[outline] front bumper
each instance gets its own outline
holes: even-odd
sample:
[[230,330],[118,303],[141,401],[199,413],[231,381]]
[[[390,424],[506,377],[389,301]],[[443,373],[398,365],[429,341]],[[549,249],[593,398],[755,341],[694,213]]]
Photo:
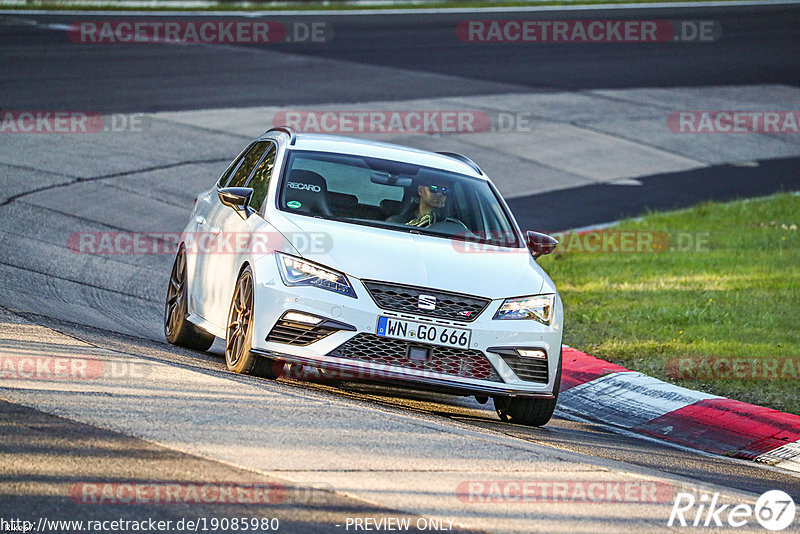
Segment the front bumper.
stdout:
[[[256,320],[253,333],[253,352],[267,358],[324,370],[321,377],[339,380],[350,380],[388,382],[396,386],[407,385],[466,395],[496,395],[553,398],[553,386],[560,366],[563,314],[562,302],[557,297],[551,325],[544,325],[533,320],[491,320],[504,299],[493,300],[473,322],[451,321],[420,315],[403,314],[379,308],[360,280],[350,277],[357,299],[312,287],[285,287],[277,273],[256,279],[255,314]],[[380,316],[394,317],[471,330],[472,336],[468,349],[457,349],[475,359],[479,353],[491,366],[491,372],[474,373],[453,371],[454,350],[448,353],[448,364],[429,367],[396,365],[389,360],[373,361],[340,357],[344,353],[339,349],[358,336],[377,339],[377,323]],[[337,330],[304,346],[267,341],[273,328],[285,313],[293,311],[314,315],[347,325],[352,328]],[[537,348],[547,352],[547,383],[521,379],[507,363],[502,352],[487,351],[514,347]],[[411,344],[433,347],[433,355],[438,349],[436,344]]]
[[[451,377],[446,375],[434,376],[434,373],[417,373],[401,368],[389,368],[355,360],[348,360],[327,357],[323,363],[318,358],[306,357],[258,349],[251,349],[255,354],[275,360],[315,367],[322,367],[323,372],[316,376],[324,380],[386,382],[396,385],[400,382],[406,382],[441,392],[463,395],[499,395],[550,399],[554,398],[552,393],[522,391],[503,383],[482,382],[466,384],[463,379]],[[301,374],[298,378],[307,378]],[[289,379],[294,376],[289,374]]]

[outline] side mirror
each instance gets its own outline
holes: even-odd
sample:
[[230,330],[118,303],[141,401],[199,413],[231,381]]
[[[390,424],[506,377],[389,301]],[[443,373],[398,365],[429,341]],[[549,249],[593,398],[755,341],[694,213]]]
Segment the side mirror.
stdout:
[[555,238],[549,235],[533,231],[527,231],[525,234],[526,243],[527,247],[535,259],[543,255],[549,254],[553,252],[557,246],[558,242]]
[[243,219],[247,219],[253,211],[249,204],[254,191],[252,188],[238,187],[230,187],[226,188],[222,188],[218,190],[218,196],[223,205],[230,207],[236,211]]

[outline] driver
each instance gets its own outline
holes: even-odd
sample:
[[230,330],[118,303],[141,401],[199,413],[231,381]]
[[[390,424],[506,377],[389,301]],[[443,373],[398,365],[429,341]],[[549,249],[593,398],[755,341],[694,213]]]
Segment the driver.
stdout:
[[[419,197],[419,204],[416,210],[410,214],[399,220],[395,220],[395,222],[403,222],[407,225],[426,228],[435,223],[446,220],[447,216],[444,209],[448,194],[452,191],[452,186],[442,181],[428,181],[427,183],[418,186],[417,190]],[[408,217],[412,217],[409,221]]]

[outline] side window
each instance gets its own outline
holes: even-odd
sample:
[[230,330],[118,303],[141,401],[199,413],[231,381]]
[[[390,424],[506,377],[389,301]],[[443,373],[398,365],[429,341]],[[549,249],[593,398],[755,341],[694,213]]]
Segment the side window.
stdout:
[[277,150],[273,143],[257,167],[247,185],[254,190],[250,204],[256,211],[261,211],[262,205],[267,195],[268,187],[274,166]]
[[243,187],[251,173],[265,151],[270,147],[271,143],[267,141],[262,141],[254,144],[247,152],[242,159],[241,163],[234,173],[230,181],[228,182],[227,187]]
[[245,155],[258,143],[254,143],[241,153],[229,166],[224,173],[220,178],[217,183],[217,187],[220,188],[226,187],[231,175],[236,171]]

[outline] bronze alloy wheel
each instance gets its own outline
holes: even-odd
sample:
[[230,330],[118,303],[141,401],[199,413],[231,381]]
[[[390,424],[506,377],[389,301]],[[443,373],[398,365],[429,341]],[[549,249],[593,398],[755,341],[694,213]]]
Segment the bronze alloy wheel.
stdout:
[[166,339],[169,343],[199,350],[207,350],[213,344],[215,337],[196,326],[187,320],[187,295],[186,272],[186,259],[185,248],[181,246],[176,256],[171,273],[166,297],[164,313],[164,331]]
[[248,267],[241,275],[237,283],[230,309],[227,330],[225,355],[228,368],[240,372],[246,372],[246,370],[238,371],[247,355],[245,349],[249,352],[250,344],[251,328],[253,305],[253,293],[252,274]]
[[226,332],[225,355],[227,368],[235,373],[252,374],[266,378],[276,378],[279,373],[278,367],[283,368],[282,362],[277,364],[266,358],[260,357],[251,352],[252,344],[252,330],[254,313],[253,276],[251,268],[247,265],[238,278],[229,311]]

